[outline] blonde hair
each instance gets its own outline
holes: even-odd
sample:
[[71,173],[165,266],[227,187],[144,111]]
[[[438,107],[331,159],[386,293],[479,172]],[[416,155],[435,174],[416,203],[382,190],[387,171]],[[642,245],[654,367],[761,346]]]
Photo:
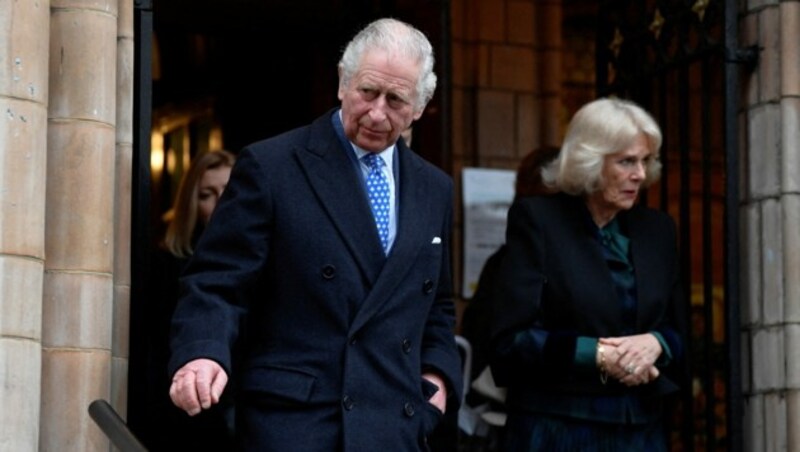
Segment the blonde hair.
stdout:
[[182,179],[172,207],[165,217],[168,223],[163,243],[164,248],[178,258],[184,258],[193,254],[193,241],[198,222],[198,197],[200,180],[207,170],[223,167],[233,167],[236,157],[230,152],[223,150],[202,153],[193,159],[186,173]]
[[590,194],[600,189],[603,165],[605,156],[624,150],[631,145],[640,134],[644,134],[652,154],[646,165],[643,186],[648,186],[659,179],[661,167],[659,152],[662,141],[662,136],[659,126],[649,113],[631,101],[614,98],[601,98],[585,105],[578,110],[570,121],[561,150],[556,159],[542,168],[542,179],[547,186],[573,195],[581,195]]

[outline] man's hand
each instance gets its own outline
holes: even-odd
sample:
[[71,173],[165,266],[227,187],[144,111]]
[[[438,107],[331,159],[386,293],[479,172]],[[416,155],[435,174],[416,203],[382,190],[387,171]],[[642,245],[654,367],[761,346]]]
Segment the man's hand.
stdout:
[[195,359],[182,367],[174,374],[169,393],[174,405],[186,411],[191,417],[219,402],[220,397],[228,381],[228,377],[224,370],[217,362],[207,359]]
[[431,373],[424,373],[421,377],[438,386],[438,390],[428,401],[444,414],[446,409],[446,405],[447,393],[446,386],[442,378],[440,378],[437,374]]

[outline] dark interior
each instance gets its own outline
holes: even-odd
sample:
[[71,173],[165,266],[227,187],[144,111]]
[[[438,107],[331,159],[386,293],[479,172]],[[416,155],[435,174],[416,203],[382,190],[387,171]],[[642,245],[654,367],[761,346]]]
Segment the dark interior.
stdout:
[[[337,74],[336,67],[342,49],[355,32],[370,21],[383,16],[390,16],[411,22],[427,34],[436,48],[438,57],[442,55],[442,9],[447,2],[424,0],[371,1],[361,0],[334,0],[321,2],[309,0],[225,0],[153,0],[155,38],[158,50],[158,59],[154,66],[153,110],[210,102],[223,128],[225,147],[234,152],[249,143],[306,123],[336,105]],[[434,122],[438,129],[438,104],[438,95],[418,125],[433,128],[428,123]],[[432,143],[420,136],[417,142],[431,148],[438,147],[438,132]],[[416,149],[430,155],[438,163],[442,163],[439,151]]]
[[[427,0],[368,1],[364,0],[153,0],[152,117],[177,116],[196,118],[189,125],[190,148],[183,151],[193,156],[200,151],[211,121],[221,128],[224,148],[236,153],[247,144],[308,123],[321,114],[337,105],[337,64],[344,45],[361,28],[373,19],[390,16],[412,23],[428,35],[436,51],[439,89],[420,120],[415,124],[413,149],[444,169],[449,151],[442,128],[446,124],[442,98],[449,78],[442,66],[447,50],[442,38],[446,29],[448,2]],[[146,279],[144,290],[132,300],[129,374],[128,423],[134,433],[144,440],[166,434],[153,418],[151,401],[161,390],[154,390],[152,362],[160,362],[149,340],[159,321],[157,301],[167,290]],[[149,205],[151,211],[149,238],[155,242],[160,236],[161,216],[170,206],[180,175],[165,172],[151,185]],[[182,137],[165,137],[164,150],[169,153],[171,139],[181,141]],[[150,264],[142,264],[141,272],[146,275],[153,271]],[[210,112],[210,116],[197,115],[199,111]],[[448,448],[455,442],[445,439]]]

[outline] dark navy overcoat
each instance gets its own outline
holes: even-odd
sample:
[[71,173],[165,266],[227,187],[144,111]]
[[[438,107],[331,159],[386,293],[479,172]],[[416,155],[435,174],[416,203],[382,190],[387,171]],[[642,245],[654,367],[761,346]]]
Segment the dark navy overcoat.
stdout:
[[441,418],[437,409],[427,402],[432,387],[421,379],[422,372],[435,371],[445,378],[453,402],[460,398],[460,360],[454,340],[454,310],[452,300],[450,249],[453,196],[452,179],[398,141],[396,151],[397,196],[399,203],[396,240],[389,256],[384,256],[360,176],[349,153],[330,121],[335,109],[308,125],[242,149],[228,186],[182,277],[183,294],[173,318],[170,373],[192,359],[203,357],[218,361],[231,376],[237,391],[237,428],[246,449],[265,451],[409,451],[426,449],[426,437]]

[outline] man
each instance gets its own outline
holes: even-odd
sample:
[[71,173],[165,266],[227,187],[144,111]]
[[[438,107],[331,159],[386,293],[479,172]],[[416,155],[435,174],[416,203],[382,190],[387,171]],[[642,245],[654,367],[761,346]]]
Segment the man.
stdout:
[[[394,19],[381,19],[367,26],[347,46],[339,64],[339,109],[334,109],[307,126],[249,146],[241,152],[226,191],[182,279],[184,294],[174,316],[170,370],[174,376],[170,394],[175,404],[193,416],[217,402],[235,366],[237,394],[237,434],[245,450],[350,451],[405,451],[427,449],[426,439],[446,409],[455,409],[460,396],[460,359],[454,341],[449,248],[452,211],[452,181],[448,176],[411,152],[399,137],[422,113],[436,86],[431,45],[420,31]],[[231,349],[239,338],[242,342],[242,361],[234,366]],[[366,163],[361,157],[372,155],[381,159]],[[373,197],[372,188],[380,192],[382,198]]]

